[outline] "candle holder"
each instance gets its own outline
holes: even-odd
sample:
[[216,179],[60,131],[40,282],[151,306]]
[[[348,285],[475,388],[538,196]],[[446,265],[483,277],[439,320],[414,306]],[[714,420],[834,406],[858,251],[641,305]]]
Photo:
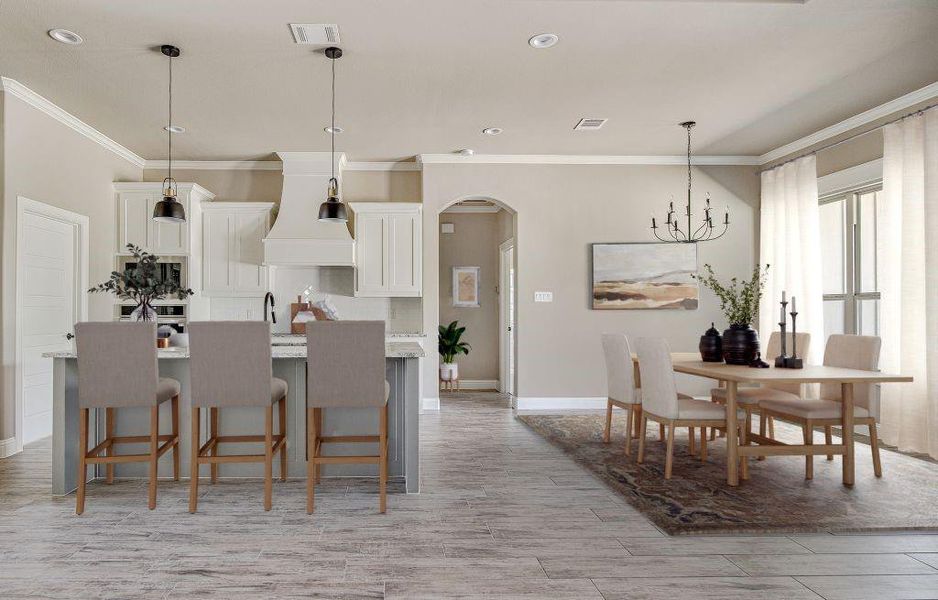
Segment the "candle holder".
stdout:
[[781,335],[781,354],[775,358],[774,365],[778,368],[786,368],[788,359],[786,345],[786,335],[787,319],[785,319],[786,310],[788,302],[783,300],[781,303],[782,309],[781,313],[782,319],[779,323]]
[[796,338],[796,320],[799,313],[793,310],[790,314],[792,318],[792,355],[787,358],[785,368],[798,369],[802,369],[804,366],[802,358],[797,357]]

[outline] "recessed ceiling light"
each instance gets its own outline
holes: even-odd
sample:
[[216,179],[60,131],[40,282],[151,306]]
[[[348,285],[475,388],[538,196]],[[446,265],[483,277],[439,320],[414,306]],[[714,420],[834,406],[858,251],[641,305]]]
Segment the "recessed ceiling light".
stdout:
[[76,33],[65,29],[57,28],[48,31],[48,35],[53,39],[61,43],[72,45],[78,45],[83,42],[83,38]]
[[490,136],[496,136],[502,133],[503,129],[496,127],[490,127],[483,129],[483,133]]
[[464,148],[464,149],[457,150],[456,153],[457,154],[464,156],[471,156],[474,154],[474,150],[468,148]]
[[332,134],[333,132],[336,134],[340,134],[344,131],[342,127],[336,126],[334,127],[328,126],[323,129],[326,133]]
[[538,34],[532,37],[528,40],[529,45],[537,49],[549,48],[557,44],[559,38],[556,34],[548,33],[541,33],[543,34]]
[[173,133],[178,134],[183,133],[187,130],[182,126],[174,125],[164,127],[164,130]]

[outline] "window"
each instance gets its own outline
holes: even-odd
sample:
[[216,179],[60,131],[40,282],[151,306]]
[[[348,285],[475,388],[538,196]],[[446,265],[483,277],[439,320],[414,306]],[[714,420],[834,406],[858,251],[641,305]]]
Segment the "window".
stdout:
[[877,202],[881,199],[882,183],[846,192],[840,192],[820,199],[820,218],[825,336],[841,333],[868,335],[878,335],[880,294],[877,282],[876,269]]

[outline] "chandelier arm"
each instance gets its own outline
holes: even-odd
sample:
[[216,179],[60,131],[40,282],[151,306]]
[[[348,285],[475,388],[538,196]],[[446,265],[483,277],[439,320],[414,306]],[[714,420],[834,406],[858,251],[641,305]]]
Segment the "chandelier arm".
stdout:
[[668,243],[669,242],[667,239],[663,238],[657,233],[657,229],[653,227],[653,233],[658,240]]
[[707,228],[708,223],[709,222],[705,221],[694,231],[693,238],[697,238],[699,233],[700,234],[703,230],[705,232]]
[[708,240],[714,240],[718,239],[727,233],[728,229],[728,225],[724,223],[724,228],[722,232],[718,235],[714,237],[708,238]]

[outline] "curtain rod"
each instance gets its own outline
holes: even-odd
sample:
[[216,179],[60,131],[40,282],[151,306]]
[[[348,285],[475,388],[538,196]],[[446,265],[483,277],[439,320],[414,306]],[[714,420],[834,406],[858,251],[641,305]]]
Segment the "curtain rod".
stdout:
[[910,117],[922,114],[926,111],[933,108],[938,107],[938,103],[934,103],[886,122],[874,128],[851,135],[845,138],[791,158],[775,164],[773,166],[764,168],[759,171],[760,173],[769,171],[800,159],[837,146],[882,129],[888,125],[895,123]]

